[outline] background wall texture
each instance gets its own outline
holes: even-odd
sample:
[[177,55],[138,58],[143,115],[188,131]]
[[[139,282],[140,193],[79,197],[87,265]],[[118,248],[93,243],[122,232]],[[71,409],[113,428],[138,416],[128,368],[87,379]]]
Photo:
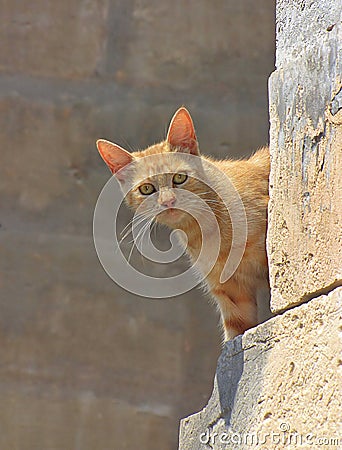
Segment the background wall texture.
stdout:
[[203,407],[209,396],[220,347],[216,313],[198,289],[179,298],[160,301],[138,298],[117,287],[106,275],[97,259],[92,240],[92,217],[96,200],[109,175],[95,148],[95,139],[102,137],[133,148],[141,148],[163,138],[167,124],[174,111],[184,103],[192,112],[202,150],[217,156],[244,155],[268,141],[267,80],[274,64],[274,0],[161,1],[157,0],[93,0],[17,2],[2,0],[0,4],[0,205],[1,296],[0,333],[2,358],[0,368],[0,449],[20,450],[119,450],[132,449],[165,450],[177,448],[179,418]]

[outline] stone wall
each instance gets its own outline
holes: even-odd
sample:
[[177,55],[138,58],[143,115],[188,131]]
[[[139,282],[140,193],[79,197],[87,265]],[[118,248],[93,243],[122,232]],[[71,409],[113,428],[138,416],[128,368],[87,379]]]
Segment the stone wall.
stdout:
[[270,450],[303,448],[311,450],[321,448],[338,449],[341,445],[341,432],[340,421],[342,409],[341,400],[341,377],[340,372],[342,347],[340,338],[342,299],[342,289],[338,288],[327,295],[319,297],[306,304],[301,305],[273,318],[240,336],[226,345],[218,363],[213,392],[208,404],[202,411],[181,421],[179,450],[240,450],[258,448]]
[[268,247],[272,293],[272,310],[278,311],[330,289],[342,279],[342,229],[341,202],[342,180],[340,173],[342,162],[342,147],[341,108],[342,102],[341,3],[331,1],[295,2],[290,9],[287,1],[278,1],[276,70],[270,78],[270,115],[271,125],[270,136],[272,148],[272,167],[270,179],[270,195]]
[[332,449],[341,448],[342,382],[341,376],[342,282],[341,234],[342,210],[341,190],[342,124],[341,80],[342,68],[341,50],[342,44],[342,2],[335,0],[299,1],[277,0],[277,46],[276,71],[270,76],[271,166],[268,247],[272,299],[271,308],[279,315],[227,343],[218,363],[213,393],[207,406],[200,412],[181,420],[179,450],[220,449],[240,449],[263,448],[268,450],[281,448]]
[[24,450],[123,450],[127,449],[170,450],[177,447],[179,418],[201,408],[207,399],[220,346],[216,315],[200,291],[195,290],[179,298],[158,302],[139,298],[118,288],[106,275],[97,259],[92,239],[92,217],[97,197],[109,175],[95,148],[95,139],[102,137],[137,148],[161,139],[171,115],[183,103],[192,111],[203,150],[220,156],[245,154],[268,140],[267,77],[273,69],[274,49],[274,0],[243,1],[225,0],[204,1],[128,0],[39,0],[22,2],[2,1],[0,19],[0,199],[1,210],[0,243],[1,250],[0,307],[1,366],[0,371],[0,449]]

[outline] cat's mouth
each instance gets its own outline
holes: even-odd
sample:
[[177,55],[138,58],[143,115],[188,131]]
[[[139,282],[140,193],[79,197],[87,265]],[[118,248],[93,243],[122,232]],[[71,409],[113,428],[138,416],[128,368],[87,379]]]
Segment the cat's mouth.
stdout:
[[160,222],[170,223],[177,222],[180,220],[183,214],[183,211],[177,208],[169,207],[158,214],[158,218]]

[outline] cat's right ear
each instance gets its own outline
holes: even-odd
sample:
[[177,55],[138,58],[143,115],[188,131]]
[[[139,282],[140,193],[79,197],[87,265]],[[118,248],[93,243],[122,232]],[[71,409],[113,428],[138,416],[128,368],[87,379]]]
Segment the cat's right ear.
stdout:
[[[96,143],[97,148],[101,156],[105,162],[112,173],[112,174],[116,174],[122,169],[133,161],[133,156],[128,152],[118,145],[106,140],[100,139]],[[120,172],[117,177],[120,179]]]

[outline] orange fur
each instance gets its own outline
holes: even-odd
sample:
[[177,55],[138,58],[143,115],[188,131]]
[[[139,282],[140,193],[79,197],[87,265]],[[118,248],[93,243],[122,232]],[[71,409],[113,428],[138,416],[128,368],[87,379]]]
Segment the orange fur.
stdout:
[[[220,276],[231,249],[232,239],[232,226],[230,216],[224,204],[215,191],[194,178],[190,176],[183,188],[201,196],[214,213],[219,226],[221,239],[218,258],[205,280],[207,290],[220,309],[226,339],[230,339],[257,324],[257,313],[256,298],[258,290],[268,283],[268,272],[265,239],[267,223],[268,183],[270,161],[268,147],[263,147],[248,159],[240,160],[219,160],[201,155],[203,163],[207,162],[206,175],[216,187],[225,182],[222,173],[226,174],[239,194],[245,209],[248,228],[246,245],[241,262],[233,275],[226,282],[220,283]],[[180,158],[179,165],[173,161],[169,163],[167,155],[171,153],[189,153],[200,156],[196,136],[190,115],[185,108],[180,108],[172,119],[166,141],[153,145],[142,151],[132,153],[128,158],[137,164],[133,182],[134,187],[127,196],[127,204],[135,210],[141,203],[143,198],[139,192],[139,185],[149,182],[155,185],[159,195],[159,203],[165,198],[170,199],[172,183],[167,175],[151,176],[152,168],[143,158],[150,155],[160,155],[157,165],[160,173],[173,174],[184,168]],[[168,208],[157,216],[156,220],[171,227],[183,230],[188,238],[187,251],[192,261],[196,261],[202,245],[202,235],[195,219],[185,212],[178,213],[172,208]],[[99,140],[97,144],[102,157],[113,172],[118,166],[127,164],[127,155],[122,148],[112,144],[111,152],[108,147],[108,142]],[[229,202],[229,198],[224,200]]]

